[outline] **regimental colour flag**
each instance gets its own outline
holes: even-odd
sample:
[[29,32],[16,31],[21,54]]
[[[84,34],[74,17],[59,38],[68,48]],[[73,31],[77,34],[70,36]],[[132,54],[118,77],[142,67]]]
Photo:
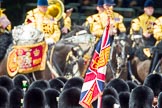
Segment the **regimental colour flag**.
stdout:
[[81,105],[85,108],[90,108],[91,103],[97,99],[101,94],[104,88],[106,70],[106,66],[108,62],[109,59],[110,49],[111,48],[110,43],[109,31],[110,27],[110,20],[108,20],[108,23],[104,30],[103,35],[100,39],[97,44],[91,61],[87,71],[86,74],[84,81],[84,84],[83,84],[81,93],[79,103]]

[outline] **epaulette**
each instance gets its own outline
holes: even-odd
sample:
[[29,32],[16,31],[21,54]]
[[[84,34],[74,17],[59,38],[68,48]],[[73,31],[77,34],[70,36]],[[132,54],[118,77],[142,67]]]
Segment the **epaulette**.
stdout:
[[92,15],[88,17],[87,16],[87,20],[89,23],[93,23],[94,21],[99,19],[99,14],[96,14]]
[[114,18],[115,22],[122,22],[123,20],[123,16],[118,13],[114,12]]
[[93,21],[93,17],[92,16],[88,16],[86,20],[90,23],[94,22]]
[[2,15],[5,10],[6,9],[0,9],[0,15]]
[[162,16],[157,19],[162,23]]
[[132,20],[132,24],[133,23],[139,22],[139,20],[140,19],[136,18]]

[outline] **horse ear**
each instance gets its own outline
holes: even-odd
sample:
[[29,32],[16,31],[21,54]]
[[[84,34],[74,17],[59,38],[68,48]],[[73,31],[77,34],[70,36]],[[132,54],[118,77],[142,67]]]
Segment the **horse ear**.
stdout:
[[84,22],[82,25],[89,34],[91,33],[90,30],[90,24],[87,24],[87,26]]
[[83,51],[83,55],[85,55],[90,49],[90,47],[89,47]]
[[90,24],[89,24],[85,27],[86,29],[86,31],[90,34],[91,33],[90,30]]

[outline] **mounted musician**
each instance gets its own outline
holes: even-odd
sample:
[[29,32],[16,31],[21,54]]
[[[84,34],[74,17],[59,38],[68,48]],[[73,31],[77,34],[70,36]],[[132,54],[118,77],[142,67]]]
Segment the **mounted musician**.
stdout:
[[[154,10],[154,2],[151,0],[146,0],[144,4],[144,13],[136,18],[134,18],[131,22],[131,26],[130,31],[131,39],[135,42],[138,47],[139,45],[139,47],[135,53],[136,54],[138,55],[136,56],[142,56],[138,54],[142,54],[145,56],[141,57],[141,60],[144,60],[151,57],[151,55],[149,51],[151,51],[147,48],[153,47],[155,44],[156,40],[153,35],[153,29],[156,18],[153,16]],[[140,37],[141,41],[137,42],[136,41],[137,41]],[[139,50],[138,50],[139,48],[141,49]],[[134,47],[136,46],[131,46]]]
[[99,8],[103,10],[102,8],[104,8],[104,9],[103,13],[102,11],[97,14],[91,16],[87,18],[87,22],[85,22],[89,24],[91,33],[97,37],[99,39],[102,35],[104,29],[107,23],[106,23],[108,18],[110,18],[111,27],[110,31],[111,41],[113,41],[114,36],[116,36],[120,34],[121,33],[125,33],[126,31],[125,24],[124,26],[123,20],[123,16],[118,13],[113,11],[114,4],[115,6],[114,0],[105,0],[101,2],[103,3],[100,3],[100,0],[99,0],[98,5]]
[[48,46],[53,46],[56,42],[60,40],[61,31],[60,31],[57,19],[47,13],[48,7],[48,1],[46,0],[38,0],[37,3],[37,8],[34,9],[27,12],[27,15],[24,24],[16,27],[12,30],[13,38],[14,39],[13,42],[14,44],[13,49],[10,53],[8,59],[7,68],[9,72],[9,75],[12,76],[16,75],[18,72],[21,73],[29,73],[37,71],[42,71],[46,69],[46,62]]
[[104,2],[104,0],[98,0],[96,8],[98,12],[98,13],[91,15],[86,18],[86,20],[83,25],[87,27],[89,27],[91,33],[97,37],[97,40],[100,38],[102,33],[104,29],[100,28],[100,22],[101,24],[100,20],[100,16],[101,14],[104,10],[103,6]]
[[152,72],[156,71],[155,67],[157,66],[159,60],[160,62],[161,60],[162,54],[161,49],[162,51],[162,40],[161,42],[162,38],[162,16],[161,16],[155,20],[154,31],[153,30],[154,38],[157,40],[155,45],[156,47],[154,48],[156,48],[154,52],[152,63],[152,67],[150,68],[150,72]]
[[24,24],[32,25],[31,26],[36,28],[42,32],[43,32],[45,36],[45,40],[48,44],[52,44],[57,42],[60,38],[61,32],[58,25],[57,19],[56,19],[52,16],[47,13],[48,7],[48,1],[46,0],[38,0],[37,3],[37,8],[34,9],[29,11],[28,13],[27,11],[27,14]]
[[71,17],[70,19],[73,9],[74,8],[71,8],[67,10],[66,11],[65,13],[64,10],[65,12],[64,7],[64,5],[61,0],[48,0],[48,2],[49,4],[47,13],[54,17],[56,19],[57,19],[59,25],[60,31],[61,29],[61,34],[64,35],[70,32],[71,30],[71,25],[72,27],[71,21]]
[[1,4],[3,1],[4,0],[0,0],[0,33],[3,33],[7,31],[11,31],[11,23],[9,19],[7,17],[5,13],[3,12],[6,10],[1,8]]

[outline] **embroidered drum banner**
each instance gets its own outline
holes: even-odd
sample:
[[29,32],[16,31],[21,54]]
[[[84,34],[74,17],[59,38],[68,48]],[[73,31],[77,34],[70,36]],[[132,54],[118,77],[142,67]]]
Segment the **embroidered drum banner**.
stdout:
[[45,68],[46,62],[46,58],[47,46],[45,42],[41,42],[33,45],[25,46],[13,46],[13,50],[9,53],[9,55],[7,59],[7,69],[9,76],[13,77],[14,76],[18,73],[24,74],[40,70],[44,70]]

